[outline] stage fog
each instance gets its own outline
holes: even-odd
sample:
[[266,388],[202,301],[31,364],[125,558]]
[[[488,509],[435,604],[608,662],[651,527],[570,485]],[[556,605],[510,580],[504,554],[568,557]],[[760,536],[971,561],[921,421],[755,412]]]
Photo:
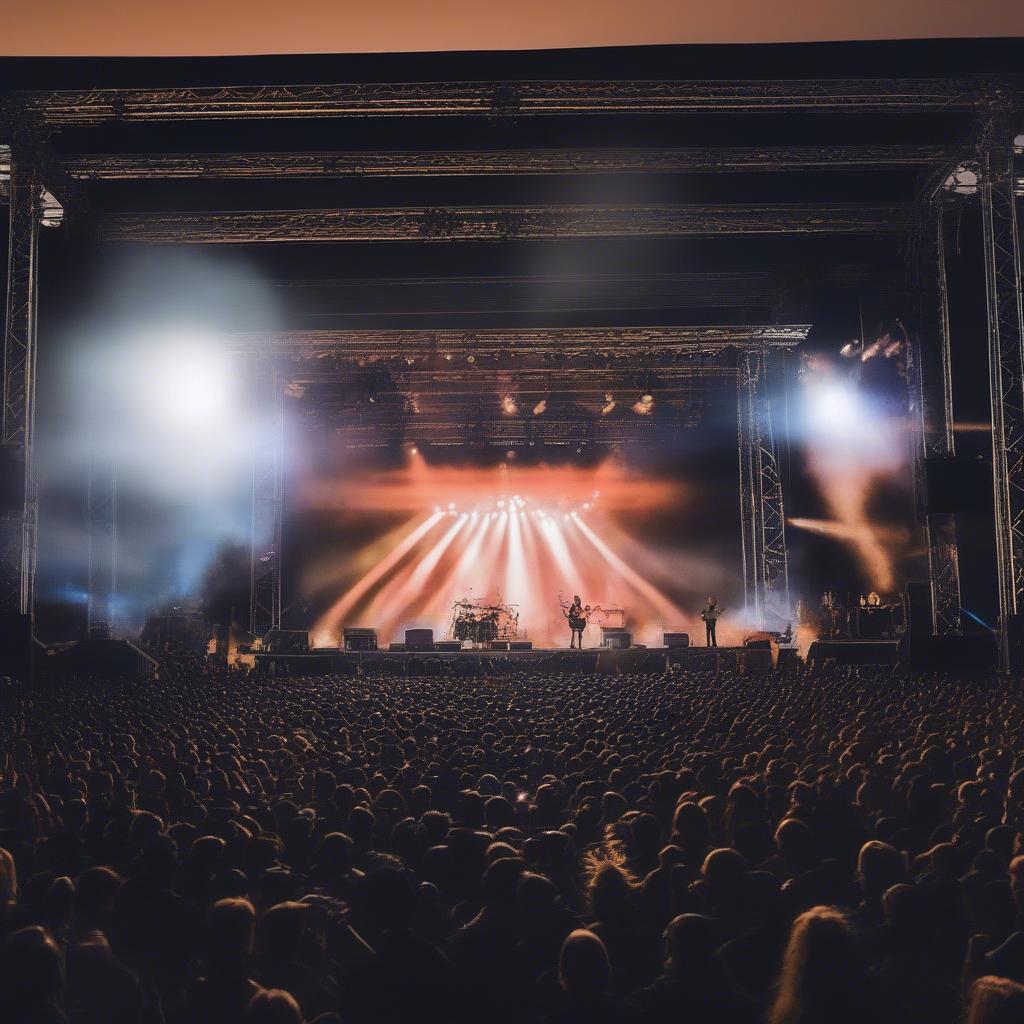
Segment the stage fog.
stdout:
[[[659,644],[663,630],[684,630],[703,638],[699,610],[710,595],[726,607],[718,640],[738,643],[747,629],[737,447],[737,354],[727,348],[653,357],[646,368],[576,354],[518,356],[466,344],[422,353],[271,351],[282,401],[282,625],[310,631],[314,644],[337,644],[346,625],[375,627],[383,644],[401,638],[404,628],[430,627],[437,639],[449,634],[457,601],[510,605],[517,634],[539,646],[566,645],[570,632],[561,606],[575,596],[600,609],[585,640],[596,645],[601,621],[624,621],[638,643]],[[150,613],[173,606],[201,608],[211,621],[247,627],[254,456],[274,428],[270,407],[254,376],[254,356],[293,314],[268,269],[236,256],[150,249],[113,260],[68,248],[45,264],[74,278],[73,299],[47,323],[42,343],[67,349],[68,360],[47,360],[39,386],[40,630],[54,636],[82,626],[87,606],[126,635],[138,631]],[[816,604],[823,589],[898,591],[922,550],[913,510],[911,455],[915,437],[905,335],[896,317],[867,316],[859,295],[823,296],[805,343],[771,357],[767,383],[786,504],[790,603]],[[104,553],[93,513],[106,485],[114,496],[113,568],[106,580],[96,571]]]

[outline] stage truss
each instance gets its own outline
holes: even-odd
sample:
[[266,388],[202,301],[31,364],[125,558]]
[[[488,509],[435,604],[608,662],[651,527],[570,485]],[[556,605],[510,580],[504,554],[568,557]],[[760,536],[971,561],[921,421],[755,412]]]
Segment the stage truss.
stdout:
[[[513,452],[534,442],[571,446],[581,453],[593,446],[648,442],[654,423],[651,417],[630,414],[622,418],[591,414],[588,428],[583,407],[576,405],[570,419],[551,419],[533,411],[532,400],[595,372],[602,380],[629,380],[628,358],[657,357],[654,366],[643,364],[643,373],[672,389],[672,373],[680,373],[696,394],[705,394],[710,382],[733,387],[737,402],[744,590],[747,624],[754,628],[783,627],[790,617],[784,505],[768,375],[772,358],[805,340],[809,325],[752,325],[744,327],[633,328],[469,331],[399,331],[279,332],[271,335],[231,334],[229,342],[244,352],[259,352],[260,393],[300,395],[304,387],[357,376],[368,361],[395,368],[388,374],[391,392],[363,395],[380,414],[354,433],[354,447],[396,447],[409,442],[490,447]],[[253,461],[253,633],[280,627],[281,441],[283,417],[275,407],[275,439]],[[430,432],[431,422],[418,418],[410,429],[405,419],[411,388],[424,389],[424,378],[430,378],[435,391],[454,401],[466,386],[487,397],[493,413],[478,428],[440,437]],[[529,394],[521,415],[502,415],[498,397],[507,390],[521,402]],[[535,393],[529,390],[531,374],[544,382]],[[257,541],[257,534],[276,539],[273,545]],[[385,396],[401,399],[396,405],[382,401]],[[440,417],[449,431],[453,416]],[[505,370],[492,365],[499,354]]]
[[[5,327],[3,453],[19,466],[25,483],[22,507],[3,516],[1,600],[7,610],[32,613],[36,539],[36,499],[32,460],[38,228],[59,223],[62,211],[44,184],[68,200],[75,181],[189,177],[226,178],[542,174],[719,172],[819,166],[876,167],[943,163],[950,154],[926,146],[686,148],[643,150],[454,151],[447,153],[123,154],[53,157],[45,141],[65,128],[109,123],[309,118],[454,117],[518,118],[563,115],[745,114],[796,111],[862,114],[985,112],[1001,101],[979,150],[988,308],[996,514],[1004,656],[1007,623],[1024,601],[1024,375],[1017,198],[1024,190],[1011,143],[1022,131],[1006,98],[1019,103],[1020,82],[977,79],[871,79],[719,81],[542,81],[264,85],[195,88],[55,90],[9,94],[3,114],[17,144],[12,159],[0,158],[0,199],[10,205],[10,249]],[[513,206],[120,214],[99,223],[100,236],[112,240],[157,242],[430,241],[759,234],[900,234],[910,223],[910,207],[873,204],[793,204],[744,206]],[[770,346],[751,336],[741,344],[737,383],[747,601],[760,617],[787,592],[782,490],[766,378]],[[253,465],[252,624],[256,632],[280,624],[281,417],[275,412],[275,436],[257,441]],[[955,537],[931,516],[929,549],[938,628],[953,632],[959,615]],[[279,409],[283,390],[278,363],[290,357],[269,343],[258,361],[264,381],[273,380],[272,406]],[[932,454],[953,454],[947,393],[945,426],[926,425],[925,443]],[[937,273],[938,342],[944,358],[948,346],[941,253]],[[658,349],[662,343],[619,339],[610,348]],[[454,354],[485,341],[445,338]],[[935,406],[933,374],[922,384],[925,406]]]
[[1013,185],[1013,140],[1009,109],[996,111],[986,129],[980,197],[983,226],[992,422],[993,475],[1002,659],[1003,668],[1010,668],[1008,625],[1020,613],[1024,599],[1024,360],[1024,322],[1022,318],[1022,283],[1017,201]]
[[789,620],[790,612],[788,558],[785,537],[785,516],[782,484],[774,431],[769,387],[767,350],[754,348],[742,352],[737,375],[740,497],[744,586],[748,617],[760,628]]
[[933,628],[938,635],[959,635],[962,627],[957,532],[953,513],[932,511],[928,504],[926,468],[928,459],[948,459],[955,456],[955,444],[945,246],[945,209],[940,201],[922,207],[914,271],[914,281],[919,301],[918,326],[912,335],[909,364],[916,446],[915,483],[919,516],[925,524],[931,592]]

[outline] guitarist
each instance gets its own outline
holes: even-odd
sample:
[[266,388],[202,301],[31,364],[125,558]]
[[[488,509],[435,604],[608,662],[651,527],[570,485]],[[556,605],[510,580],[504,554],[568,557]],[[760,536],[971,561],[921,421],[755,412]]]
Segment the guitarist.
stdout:
[[717,598],[709,597],[707,606],[701,611],[700,615],[706,626],[706,643],[708,647],[717,647],[716,628],[718,619],[726,609],[718,607]]
[[584,609],[579,595],[575,595],[573,603],[567,607],[563,606],[563,612],[569,623],[571,631],[571,638],[570,649],[575,649],[578,636],[580,650],[583,646],[583,633],[587,625],[589,609]]

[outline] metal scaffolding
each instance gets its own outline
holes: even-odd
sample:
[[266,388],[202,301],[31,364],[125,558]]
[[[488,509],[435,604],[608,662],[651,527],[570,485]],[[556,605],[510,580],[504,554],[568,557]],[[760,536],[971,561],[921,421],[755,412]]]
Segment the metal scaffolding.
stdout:
[[912,381],[915,394],[917,438],[915,457],[920,512],[926,529],[934,630],[937,635],[958,635],[961,631],[960,588],[956,520],[953,513],[933,511],[928,506],[926,474],[927,459],[951,459],[955,454],[950,356],[950,340],[944,233],[944,206],[937,202],[923,211],[926,221],[918,249],[915,269],[917,290],[921,300],[921,323],[911,350],[914,371]]
[[251,571],[250,580],[250,630],[254,636],[263,637],[269,630],[280,628],[282,585],[281,569],[283,498],[283,381],[274,360],[254,357],[250,365],[257,411],[269,414],[254,438],[252,465]]
[[566,115],[778,112],[788,110],[843,112],[929,112],[974,108],[986,84],[973,79],[934,78],[912,79],[823,79],[811,80],[523,80],[479,82],[416,82],[320,84],[66,90],[22,92],[16,95],[26,114],[43,127],[102,124],[111,121],[226,120],[242,118],[434,117],[441,116],[512,117]]
[[172,244],[335,242],[409,242],[492,241],[516,239],[633,238],[798,234],[899,234],[907,230],[910,208],[897,204],[848,203],[814,204],[788,204],[654,205],[598,204],[355,208],[182,212],[110,213],[98,222],[98,236],[102,241]]
[[1002,666],[1010,668],[1009,621],[1020,611],[1024,597],[1024,358],[1024,325],[1022,321],[1020,244],[1013,179],[1013,153],[1012,132],[1001,116],[991,123],[985,147],[981,192],[988,327],[990,386],[992,418],[993,476]]
[[697,326],[612,326],[582,327],[431,329],[315,329],[257,332],[234,332],[223,335],[226,345],[232,350],[310,358],[336,356],[350,362],[397,362],[401,367],[408,360],[423,362],[443,356],[464,360],[467,356],[518,359],[527,356],[557,357],[560,361],[671,356],[695,356],[754,345],[763,348],[793,347],[805,341],[810,329],[810,324],[708,324]]
[[752,348],[741,353],[737,380],[739,465],[742,550],[745,600],[748,617],[755,628],[764,628],[788,621],[790,605],[783,491],[772,422],[771,403],[767,377],[767,350]]
[[23,479],[21,508],[12,507],[3,513],[0,577],[0,601],[5,611],[32,614],[36,558],[37,494],[32,465],[36,356],[38,246],[41,206],[41,183],[38,167],[15,156],[12,162],[10,188],[9,245],[4,348],[2,443],[9,458],[16,462]]
[[213,180],[300,178],[433,177],[510,175],[653,174],[716,172],[782,171],[806,168],[884,168],[934,165],[951,157],[950,147],[931,144],[856,145],[652,148],[565,148],[431,151],[336,151],[270,152],[79,154],[62,158],[61,166],[73,179],[118,181],[135,180],[200,179]]

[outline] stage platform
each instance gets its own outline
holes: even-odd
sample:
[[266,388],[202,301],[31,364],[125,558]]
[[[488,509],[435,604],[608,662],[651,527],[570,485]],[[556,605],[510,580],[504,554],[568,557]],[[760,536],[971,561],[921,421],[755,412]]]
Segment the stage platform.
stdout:
[[661,673],[673,667],[701,671],[741,671],[760,674],[772,670],[775,662],[772,651],[748,647],[690,648],[635,647],[626,649],[594,648],[580,650],[557,648],[516,651],[469,650],[455,651],[382,651],[361,652],[332,649],[319,649],[298,653],[256,653],[255,661],[256,672],[277,677],[336,674],[453,675],[474,676],[528,671],[565,673],[572,672]]
[[820,639],[813,642],[809,648],[807,660],[810,665],[821,665],[830,661],[838,665],[880,665],[893,666],[899,663],[901,656],[900,641],[894,640],[856,639],[828,640]]

